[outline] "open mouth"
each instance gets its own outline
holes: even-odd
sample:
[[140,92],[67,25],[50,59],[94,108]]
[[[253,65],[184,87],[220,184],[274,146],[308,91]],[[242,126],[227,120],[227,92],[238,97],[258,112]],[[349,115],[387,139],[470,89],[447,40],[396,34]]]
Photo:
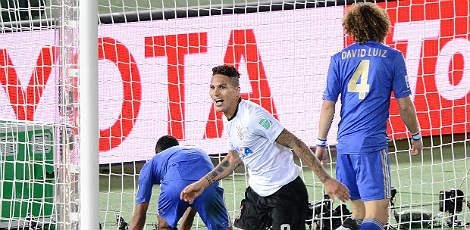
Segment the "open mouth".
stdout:
[[216,106],[221,106],[222,105],[224,100],[220,99],[216,99],[215,98],[214,103]]

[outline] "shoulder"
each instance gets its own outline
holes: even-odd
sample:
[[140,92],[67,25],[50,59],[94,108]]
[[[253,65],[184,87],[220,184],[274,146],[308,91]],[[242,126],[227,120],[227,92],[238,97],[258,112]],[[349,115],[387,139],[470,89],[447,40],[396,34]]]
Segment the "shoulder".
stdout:
[[152,167],[155,167],[155,165],[162,164],[165,162],[174,155],[179,152],[184,148],[180,146],[174,146],[160,152],[160,153],[154,155],[146,164],[150,164],[154,166]]
[[208,155],[207,152],[200,148],[196,147],[188,147],[188,149],[189,149],[194,153],[202,155]]
[[239,104],[239,109],[244,109],[242,110],[246,111],[252,110],[259,106],[259,105],[256,104],[251,101],[243,99],[242,99]]
[[158,163],[157,165],[156,163],[158,160],[157,156],[154,156],[154,157],[146,162],[145,162],[140,171],[140,174],[150,173],[151,172],[153,168],[157,167]]
[[348,48],[347,46],[346,48],[345,48],[338,52],[332,55],[331,58],[330,62],[336,62],[341,59],[342,53],[347,52]]
[[239,104],[238,110],[236,116],[239,120],[244,121],[250,120],[250,118],[251,118],[259,111],[263,109],[262,107],[251,101],[242,99]]
[[330,64],[337,63],[338,63],[345,58],[342,58],[348,56],[348,51],[349,53],[351,49],[353,49],[357,48],[358,45],[355,43],[353,43],[344,48],[338,52],[332,55],[330,60]]
[[257,104],[251,101],[247,100],[242,100],[240,103],[240,108],[238,108],[242,110],[242,113],[251,114],[256,114],[263,113],[267,112],[264,108]]
[[180,146],[174,146],[172,147],[171,147],[162,151],[154,156],[154,159],[166,159],[173,155],[174,154],[182,150],[182,147]]
[[387,50],[388,54],[388,56],[392,57],[393,58],[399,57],[403,57],[403,56],[402,52],[397,49],[393,48],[386,44],[382,43],[380,43],[380,45],[383,49]]

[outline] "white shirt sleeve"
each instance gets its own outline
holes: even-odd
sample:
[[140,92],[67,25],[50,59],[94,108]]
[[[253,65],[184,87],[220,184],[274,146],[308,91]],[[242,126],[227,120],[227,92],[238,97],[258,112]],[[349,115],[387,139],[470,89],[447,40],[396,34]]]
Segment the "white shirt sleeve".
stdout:
[[254,115],[254,118],[251,120],[250,125],[253,129],[256,134],[262,136],[266,138],[272,143],[274,143],[277,138],[283,130],[285,128],[280,124],[281,123],[277,120],[270,114],[265,110],[260,107],[261,108],[257,109]]

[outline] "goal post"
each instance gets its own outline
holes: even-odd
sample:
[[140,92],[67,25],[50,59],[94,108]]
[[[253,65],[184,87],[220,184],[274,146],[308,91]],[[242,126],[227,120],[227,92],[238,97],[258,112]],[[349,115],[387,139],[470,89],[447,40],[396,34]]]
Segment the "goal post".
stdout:
[[[34,0],[30,1],[18,0],[1,0],[0,4],[1,16],[0,20],[2,44],[0,50],[0,120],[8,120],[13,122],[2,122],[12,128],[1,134],[8,139],[2,139],[5,149],[14,149],[15,155],[2,155],[2,180],[0,184],[2,191],[2,211],[0,229],[26,228],[63,229],[95,229],[99,227],[97,202],[98,198],[98,114],[96,110],[97,104],[97,48],[96,44],[97,16],[97,1],[59,0]],[[33,139],[25,139],[26,133],[33,132],[40,137],[46,138],[47,132],[40,133],[36,128],[48,124],[53,130],[52,153],[42,153],[47,159],[35,159],[42,154],[33,151],[29,146],[33,146],[37,149],[38,141]],[[10,138],[15,138],[16,142],[11,142]],[[49,147],[42,150],[49,151]],[[85,146],[82,150],[79,146]]]
[[98,209],[99,205],[99,187],[98,158],[99,154],[98,143],[99,138],[98,107],[99,100],[98,95],[98,50],[97,46],[98,32],[98,25],[97,0],[88,0],[86,1],[79,1],[79,15],[78,19],[79,33],[79,89],[79,137],[80,178],[79,196],[80,200],[80,228],[82,230],[99,228],[99,213]]

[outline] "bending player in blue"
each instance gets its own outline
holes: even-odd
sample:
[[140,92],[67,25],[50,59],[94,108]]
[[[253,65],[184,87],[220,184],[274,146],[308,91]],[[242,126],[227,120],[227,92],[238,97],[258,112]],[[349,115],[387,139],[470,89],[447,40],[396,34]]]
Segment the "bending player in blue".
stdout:
[[410,132],[412,137],[412,146],[411,155],[419,155],[422,150],[422,140],[414,105],[410,97],[411,92],[407,79],[407,74],[403,55],[398,51],[383,44],[391,23],[385,11],[374,4],[368,3],[354,4],[346,15],[343,22],[344,29],[347,34],[354,37],[355,43],[345,48],[331,58],[327,79],[327,85],[324,93],[319,125],[318,142],[316,150],[317,158],[323,161],[327,160],[326,148],[326,138],[334,115],[337,98],[341,95],[341,108],[338,135],[336,174],[338,180],[347,186],[350,192],[352,203],[352,219],[347,219],[339,229],[355,229],[378,230],[383,229],[388,220],[388,207],[391,194],[390,169],[387,140],[386,125],[389,114],[390,99],[392,91],[399,104],[400,116]]
[[176,229],[178,220],[185,214],[179,229],[191,229],[193,220],[196,210],[209,230],[220,230],[231,229],[230,223],[223,197],[223,190],[217,183],[212,185],[199,197],[190,205],[180,199],[180,193],[186,186],[198,180],[213,169],[213,165],[207,153],[200,149],[189,147],[182,147],[174,137],[170,136],[162,136],[157,142],[155,149],[156,155],[144,165],[140,172],[139,181],[139,186],[136,198],[136,204],[134,214],[130,226],[130,230],[143,229],[152,192],[152,188],[154,184],[160,184],[160,194],[158,204],[158,229]]

